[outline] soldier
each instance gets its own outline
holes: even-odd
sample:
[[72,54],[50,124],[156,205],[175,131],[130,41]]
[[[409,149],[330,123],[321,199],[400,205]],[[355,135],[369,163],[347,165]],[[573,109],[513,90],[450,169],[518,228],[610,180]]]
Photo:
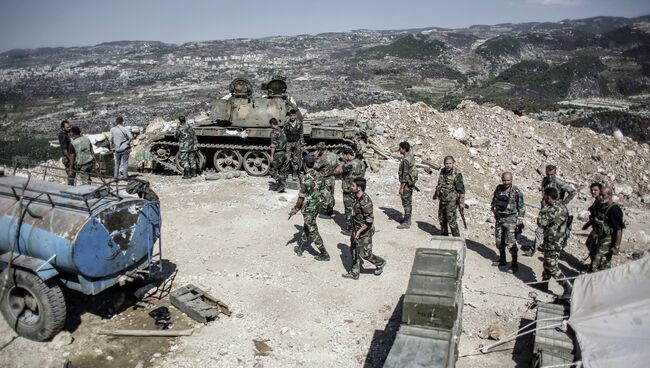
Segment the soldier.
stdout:
[[396,227],[399,229],[406,229],[410,228],[411,222],[413,189],[417,178],[413,173],[413,171],[418,169],[415,166],[415,159],[412,153],[410,152],[411,148],[409,142],[404,141],[399,144],[399,152],[403,157],[399,166],[398,175],[400,184],[399,193],[404,210],[404,214],[401,223]]
[[175,133],[175,137],[179,139],[179,162],[183,170],[183,179],[189,179],[196,176],[197,167],[196,166],[196,156],[198,147],[198,143],[194,127],[187,123],[185,116],[180,115],[178,119],[179,121],[179,125]]
[[[565,276],[559,268],[558,263],[559,256],[562,249],[561,241],[563,240],[568,221],[569,213],[564,203],[559,200],[559,192],[556,188],[550,187],[546,187],[544,191],[542,206],[537,219],[537,224],[543,231],[543,250],[544,254],[543,265],[542,281],[548,281],[552,277],[556,279],[564,289],[564,292],[559,299],[569,299],[572,291],[572,287],[568,280],[564,280]],[[544,291],[548,291],[548,282],[544,282],[539,287]]]
[[512,184],[512,172],[504,172],[501,177],[503,181],[495,189],[491,203],[491,209],[495,217],[495,233],[496,245],[499,251],[499,261],[492,264],[496,266],[503,266],[507,264],[506,259],[506,248],[508,248],[512,256],[511,272],[515,274],[518,270],[517,255],[518,250],[515,237],[515,231],[517,227],[523,228],[523,219],[525,215],[524,198],[523,192],[517,187]]
[[[558,189],[558,200],[566,206],[576,196],[576,191],[567,183],[563,180],[557,177],[557,170],[555,165],[547,165],[545,170],[546,174],[542,181],[541,188],[542,191],[550,187]],[[535,232],[535,241],[533,247],[525,250],[523,255],[532,257],[534,255],[536,248],[543,242],[543,229],[538,227]],[[542,206],[544,205],[542,200]]]
[[444,167],[440,172],[438,182],[433,196],[433,200],[439,199],[439,205],[438,216],[441,228],[441,233],[444,237],[449,235],[449,228],[453,236],[458,237],[460,236],[459,228],[457,222],[457,207],[464,208],[464,198],[465,192],[464,183],[462,175],[458,170],[454,169],[455,159],[451,156],[446,156],[443,161]]
[[[602,189],[602,184],[598,182],[595,182],[590,185],[590,192],[594,201],[588,209],[589,213],[589,220],[583,225],[582,230],[584,231],[588,229],[593,225],[593,221],[596,215],[600,201],[600,192]],[[594,247],[592,247],[592,243],[594,239],[593,227],[592,230],[589,234],[585,242],[585,246],[586,246],[589,252],[589,258],[593,260],[593,253]]]
[[70,128],[71,130],[68,120],[63,120],[60,125],[60,130],[58,136],[59,143],[63,154],[62,161],[63,165],[64,165],[67,177],[67,184],[71,186],[75,184],[75,178],[76,174],[74,170],[74,166],[75,164],[73,147],[69,136]]
[[289,121],[286,122],[283,128],[287,139],[287,153],[289,162],[291,167],[292,177],[295,179],[298,175],[304,144],[304,132],[303,123],[297,120],[297,112],[294,108],[289,111]]
[[309,153],[303,160],[303,168],[305,172],[301,181],[301,186],[296,204],[290,212],[290,216],[295,215],[298,211],[302,212],[304,221],[303,230],[300,240],[294,250],[298,256],[302,256],[305,247],[312,241],[317,247],[320,253],[315,259],[321,261],[329,261],[330,257],[324,245],[317,226],[316,217],[318,215],[320,206],[320,192],[317,187],[317,183],[313,169],[315,162],[315,157]]
[[334,192],[335,186],[335,170],[339,162],[339,157],[333,152],[328,151],[324,142],[317,143],[317,161],[314,168],[319,177],[319,188],[322,200],[321,204],[323,211],[321,217],[325,218],[329,218],[333,215],[333,211],[335,204]]
[[593,221],[593,233],[594,237],[592,241],[593,257],[589,272],[594,272],[611,268],[611,259],[613,254],[619,254],[623,230],[625,227],[622,210],[619,205],[613,202],[612,193],[612,188],[608,186],[603,186],[599,196],[600,200],[599,206],[596,209]]
[[87,184],[91,184],[91,174],[94,168],[94,154],[91,142],[88,137],[81,136],[81,131],[79,127],[75,126],[71,128],[72,138],[72,143],[75,153],[73,153],[75,169],[78,173],[81,181]]
[[276,180],[278,193],[285,193],[286,185],[288,166],[288,162],[286,154],[287,144],[286,136],[283,129],[279,129],[277,119],[271,118],[269,122],[272,128],[271,139],[271,162],[272,160],[270,171],[272,177]]
[[342,157],[343,163],[336,167],[335,174],[342,174],[342,184],[343,200],[346,223],[347,229],[342,232],[346,235],[349,235],[352,230],[352,206],[356,200],[352,188],[353,180],[358,177],[365,177],[365,164],[360,160],[355,157],[354,151],[347,146],[343,151]]
[[361,269],[362,259],[370,262],[376,266],[374,274],[378,276],[382,274],[386,261],[382,258],[372,253],[372,237],[375,231],[374,225],[373,206],[371,199],[365,192],[366,188],[366,179],[359,177],[353,179],[352,188],[355,198],[353,206],[353,212],[354,230],[351,235],[352,270],[342,275],[343,277],[358,280]]

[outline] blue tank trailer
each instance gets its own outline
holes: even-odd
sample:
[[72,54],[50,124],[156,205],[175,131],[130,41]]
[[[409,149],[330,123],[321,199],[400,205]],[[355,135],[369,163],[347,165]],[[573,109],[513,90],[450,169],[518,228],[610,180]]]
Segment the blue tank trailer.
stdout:
[[18,176],[6,176],[0,172],[0,281],[0,310],[8,324],[20,335],[36,341],[49,340],[63,328],[67,314],[63,288],[72,289],[87,295],[96,295],[114,285],[148,278],[155,269],[161,253],[160,244],[161,218],[158,200],[146,200],[126,193],[123,188],[116,188],[116,181],[98,186],[94,185],[69,186]]

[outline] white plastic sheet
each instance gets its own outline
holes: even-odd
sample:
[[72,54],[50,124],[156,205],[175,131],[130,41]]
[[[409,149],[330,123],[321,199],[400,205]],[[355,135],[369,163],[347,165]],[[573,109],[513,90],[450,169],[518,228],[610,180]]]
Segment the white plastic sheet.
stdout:
[[574,331],[581,350],[583,365],[588,368],[608,368],[612,367],[637,368],[650,367],[650,256],[611,269],[581,276],[575,281],[571,302],[571,316],[568,322]]

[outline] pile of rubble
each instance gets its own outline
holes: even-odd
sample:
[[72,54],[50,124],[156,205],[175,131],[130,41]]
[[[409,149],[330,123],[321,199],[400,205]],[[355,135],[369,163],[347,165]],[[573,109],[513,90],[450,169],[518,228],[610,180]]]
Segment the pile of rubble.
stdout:
[[452,155],[464,174],[469,192],[479,197],[490,198],[495,185],[500,182],[499,174],[504,171],[513,171],[516,185],[529,192],[538,193],[542,175],[547,164],[557,165],[559,175],[577,188],[582,198],[588,198],[588,187],[591,182],[598,181],[614,185],[618,200],[633,206],[647,206],[650,202],[650,147],[645,143],[641,144],[617,132],[612,136],[597,133],[589,129],[569,127],[556,122],[541,121],[522,116],[496,106],[481,106],[471,101],[462,101],[454,111],[440,112],[421,102],[412,104],[405,101],[392,101],[387,103],[343,110],[334,110],[312,114],[312,116],[341,116],[356,117],[376,124],[380,133],[369,146],[374,150],[379,146],[385,151],[377,157],[394,156],[399,142],[405,140],[414,145],[414,152],[419,161],[437,170],[446,155]]

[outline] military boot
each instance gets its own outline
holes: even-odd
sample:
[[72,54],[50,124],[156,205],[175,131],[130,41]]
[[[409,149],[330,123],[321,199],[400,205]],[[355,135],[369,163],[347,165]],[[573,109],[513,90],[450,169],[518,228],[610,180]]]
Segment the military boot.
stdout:
[[571,283],[567,280],[563,280],[559,282],[562,287],[563,287],[564,291],[562,295],[557,298],[560,300],[569,300],[571,297],[572,291],[573,289]]
[[399,225],[396,227],[399,229],[409,229],[411,225],[411,216],[409,215],[405,215],[404,217],[404,221]]
[[301,257],[303,255],[304,249],[303,244],[300,242],[297,243],[299,244],[294,247],[294,252],[295,252],[297,256]]
[[541,291],[544,292],[548,292],[549,290],[549,282],[550,278],[543,276],[541,282],[542,280],[542,283],[535,285],[537,286],[536,288]]
[[513,254],[512,257],[511,267],[509,271],[510,272],[515,275],[518,271],[518,256],[517,254]]
[[[374,275],[378,276],[381,275],[386,264],[386,262],[385,260],[380,258],[381,262],[382,263],[377,262],[379,263],[376,267],[375,272],[374,270]],[[379,258],[378,256],[377,258]]]
[[318,248],[320,254],[315,256],[314,259],[318,260],[319,261],[328,261],[330,260],[330,256],[324,246],[322,246]]
[[183,175],[182,179],[189,179],[191,178],[190,171],[188,168],[184,168],[183,171]]
[[523,251],[523,254],[528,257],[532,257],[535,254],[536,246],[534,243],[533,246],[528,248]]
[[196,177],[197,175],[197,170],[196,168],[192,168],[190,171],[191,178],[192,177]]
[[341,275],[343,278],[347,278],[355,280],[357,280],[359,279],[359,275],[358,273],[349,272]]
[[506,256],[506,250],[504,249],[499,249],[499,260],[492,263],[493,266],[502,266],[507,265]]

